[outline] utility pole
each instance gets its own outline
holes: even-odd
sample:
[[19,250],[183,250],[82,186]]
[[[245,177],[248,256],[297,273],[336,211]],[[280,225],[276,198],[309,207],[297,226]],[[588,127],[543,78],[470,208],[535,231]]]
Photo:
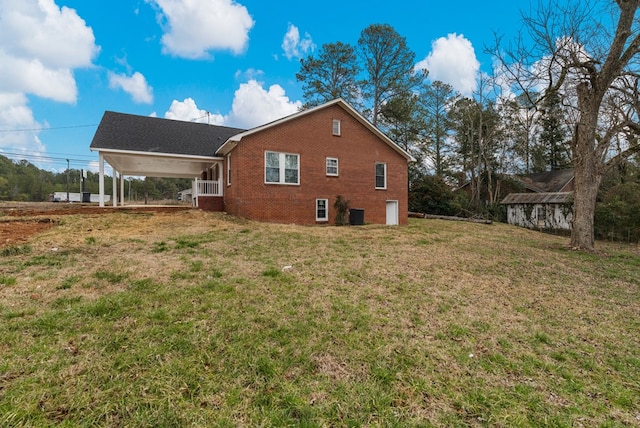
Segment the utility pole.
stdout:
[[70,183],[69,182],[69,172],[70,174],[69,167],[69,159],[66,159],[67,163],[66,180],[67,178],[67,203],[71,202],[70,201],[69,196],[70,198],[69,187]]

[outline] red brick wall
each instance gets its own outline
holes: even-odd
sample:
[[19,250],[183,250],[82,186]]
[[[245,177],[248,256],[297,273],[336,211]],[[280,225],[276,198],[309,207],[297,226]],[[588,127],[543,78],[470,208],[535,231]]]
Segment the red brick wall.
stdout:
[[[365,209],[365,223],[386,224],[386,200],[398,200],[399,224],[407,224],[408,184],[407,160],[339,106],[334,105],[243,138],[231,152],[231,167],[232,181],[230,186],[226,186],[226,157],[224,166],[225,186],[224,191],[225,209],[228,213],[255,220],[282,223],[316,224],[315,199],[328,199],[329,205],[328,223],[333,224],[335,216],[333,205],[339,193],[349,200],[351,207]],[[264,184],[264,152],[271,151],[300,154],[300,185]],[[387,162],[387,190],[375,190],[375,162]],[[326,176],[326,157],[339,158],[339,176]],[[341,120],[341,136],[332,136],[332,119]]]
[[199,208],[205,211],[224,211],[224,201],[223,197],[215,196],[198,196],[198,208]]

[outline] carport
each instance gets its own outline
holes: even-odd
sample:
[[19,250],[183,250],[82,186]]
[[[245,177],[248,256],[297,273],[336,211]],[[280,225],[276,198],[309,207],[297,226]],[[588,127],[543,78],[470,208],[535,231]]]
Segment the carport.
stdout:
[[97,152],[99,157],[99,196],[100,206],[104,206],[104,196],[105,162],[112,167],[113,193],[113,206],[117,206],[118,200],[124,206],[124,177],[129,176],[141,176],[171,178],[189,178],[194,180],[194,202],[200,196],[222,196],[222,173],[223,157],[215,155],[219,147],[232,136],[244,131],[241,129],[126,114],[106,111],[90,145],[91,150]]

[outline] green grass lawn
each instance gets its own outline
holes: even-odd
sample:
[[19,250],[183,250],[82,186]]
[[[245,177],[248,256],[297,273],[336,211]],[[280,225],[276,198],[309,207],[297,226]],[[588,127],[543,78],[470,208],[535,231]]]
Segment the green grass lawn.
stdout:
[[598,254],[569,251],[566,239],[499,224],[490,225],[411,219],[408,227],[309,227],[253,223],[218,214],[188,211],[171,214],[127,213],[60,217],[60,224],[19,246],[4,248],[0,260],[0,427],[90,426],[165,427],[208,426],[501,426],[616,427],[640,425],[640,258],[639,249],[598,243]]

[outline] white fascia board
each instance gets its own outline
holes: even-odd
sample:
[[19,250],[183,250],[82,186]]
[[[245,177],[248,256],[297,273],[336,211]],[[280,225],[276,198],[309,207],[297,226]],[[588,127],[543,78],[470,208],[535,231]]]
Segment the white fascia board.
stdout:
[[179,158],[183,159],[204,160],[222,161],[224,157],[216,156],[186,155],[184,154],[175,154],[159,152],[150,152],[138,151],[120,150],[110,149],[94,148],[90,148],[91,151],[97,151],[98,153],[102,153],[106,155],[111,154],[155,157]]
[[240,138],[239,137],[236,141],[236,136],[233,136],[227,140],[220,146],[216,152],[216,154],[219,154],[220,156],[224,156],[228,154],[233,148],[235,148],[240,140]]

